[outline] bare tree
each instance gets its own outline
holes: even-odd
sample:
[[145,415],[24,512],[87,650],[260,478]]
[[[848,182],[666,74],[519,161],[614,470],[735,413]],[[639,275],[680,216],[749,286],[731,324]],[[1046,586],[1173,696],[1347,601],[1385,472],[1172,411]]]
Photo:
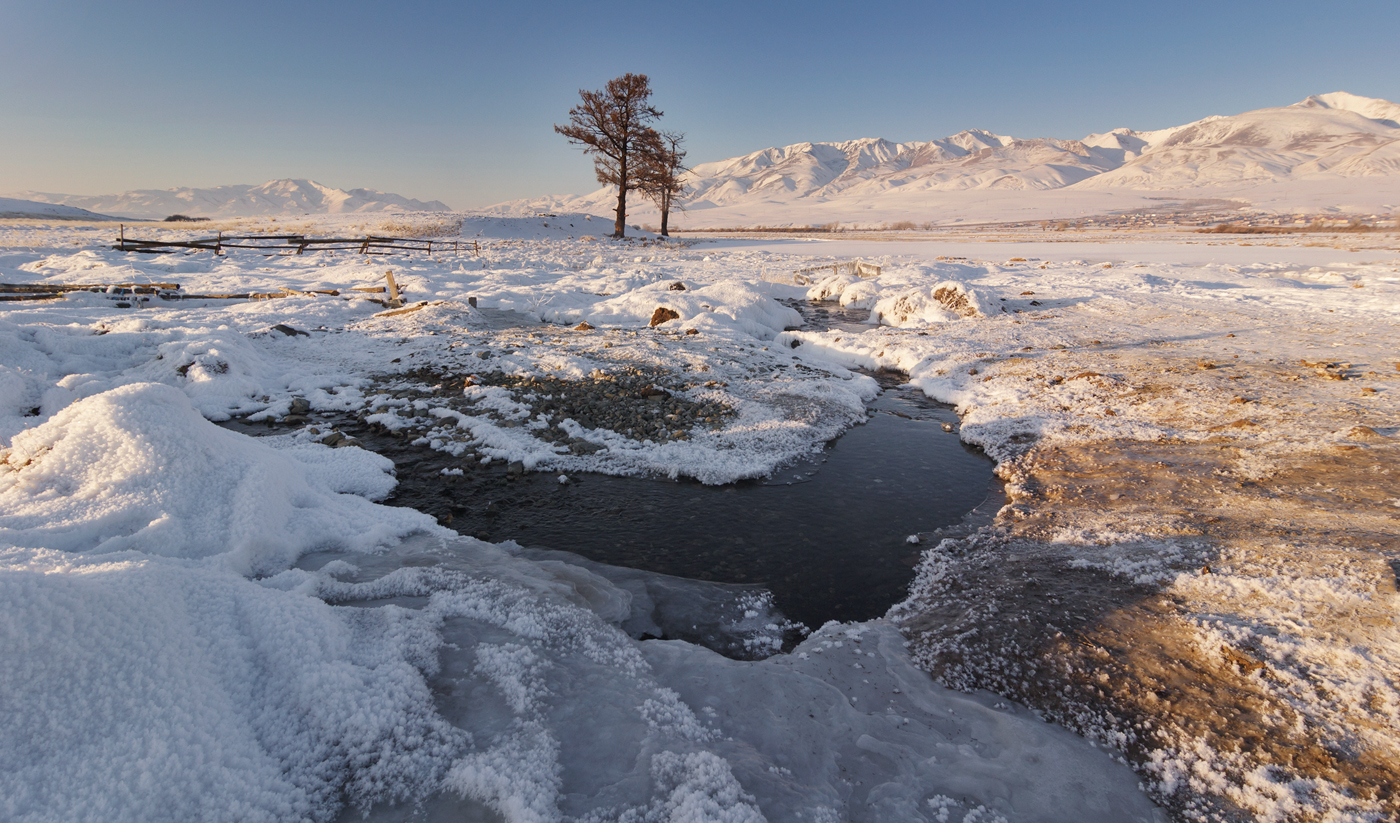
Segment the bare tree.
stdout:
[[638,170],[644,159],[644,144],[655,132],[647,124],[664,113],[649,104],[651,92],[647,76],[629,73],[611,80],[602,91],[580,90],[581,103],[570,110],[568,126],[555,125],[554,130],[594,157],[597,180],[606,185],[616,185],[618,190],[614,236],[621,239],[625,233],[627,191],[639,188]]
[[686,153],[681,147],[685,135],[675,132],[659,132],[651,130],[644,142],[644,159],[639,172],[640,183],[637,188],[657,205],[661,215],[660,232],[661,236],[668,236],[668,220],[670,212],[684,210],[679,199],[684,193],[685,187],[679,178],[687,169],[683,164]]

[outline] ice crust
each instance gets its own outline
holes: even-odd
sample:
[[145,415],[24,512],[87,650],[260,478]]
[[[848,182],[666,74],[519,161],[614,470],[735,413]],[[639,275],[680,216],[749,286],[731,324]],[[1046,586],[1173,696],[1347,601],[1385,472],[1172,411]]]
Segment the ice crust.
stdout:
[[[399,803],[402,812],[455,796],[484,805],[511,822],[580,819],[731,821],[822,819],[921,820],[924,794],[953,791],[1019,819],[1153,820],[1132,774],[1062,730],[938,688],[912,666],[898,633],[890,625],[827,626],[788,656],[744,664],[682,641],[636,641],[627,634],[678,619],[669,600],[706,599],[705,585],[577,564],[560,553],[532,559],[442,530],[414,511],[386,508],[338,490],[384,494],[384,459],[355,450],[263,443],[205,422],[182,392],[162,385],[134,384],[79,401],[14,439],[0,473],[0,688],[8,707],[0,722],[0,811],[7,820],[327,820],[342,809]],[[1041,808],[1069,762],[1097,777],[1091,791],[1063,791],[1053,817]]]

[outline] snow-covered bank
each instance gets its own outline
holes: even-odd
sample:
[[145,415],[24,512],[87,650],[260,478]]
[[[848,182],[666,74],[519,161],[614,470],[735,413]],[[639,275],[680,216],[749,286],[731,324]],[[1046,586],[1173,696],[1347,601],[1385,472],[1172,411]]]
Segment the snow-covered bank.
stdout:
[[[900,369],[930,396],[957,404],[963,416],[962,436],[996,456],[1011,501],[992,529],[927,551],[909,599],[891,614],[914,640],[918,660],[949,684],[1010,694],[1132,754],[1188,819],[1388,819],[1397,809],[1393,788],[1400,741],[1392,731],[1400,698],[1400,636],[1395,617],[1399,485],[1390,468],[1397,458],[1400,364],[1396,362],[1400,267],[1386,258],[1321,266],[1284,259],[1248,265],[961,260],[890,271],[873,294],[860,283],[817,283],[812,292],[879,305],[896,297],[915,310],[921,330],[789,332],[778,340],[850,367]],[[938,309],[937,291],[950,274],[998,309],[972,321]]]
[[[301,291],[276,301],[155,301],[125,310],[100,293],[0,307],[0,540],[4,546],[1,692],[19,708],[0,717],[4,815],[21,819],[193,817],[331,818],[345,802],[404,817],[385,800],[422,799],[424,812],[493,810],[508,819],[695,819],[1126,820],[1154,818],[1128,770],[1006,700],[945,692],[909,667],[911,660],[959,689],[985,685],[1120,749],[1184,818],[1381,820],[1395,808],[1397,637],[1393,583],[1397,383],[1393,360],[1400,280],[1393,254],[1324,265],[1267,247],[1247,266],[1164,256],[1148,261],[911,258],[890,245],[880,278],[798,286],[774,282],[813,261],[775,247],[604,242],[584,236],[563,220],[464,219],[461,236],[482,246],[441,258],[134,256],[96,247],[105,230],[61,226],[0,229],[0,278],[7,282],[181,282],[187,292]],[[791,654],[745,663],[673,641],[636,641],[622,628],[652,621],[640,591],[585,565],[445,535],[427,518],[370,504],[389,489],[383,461],[328,437],[320,413],[355,414],[460,459],[459,471],[502,460],[535,469],[694,476],[711,483],[765,474],[860,420],[874,387],[855,367],[901,369],[929,395],[960,406],[963,437],[996,455],[1013,500],[990,528],[928,549],[910,598],[889,616],[913,644],[907,653],[888,622],[825,627]],[[803,332],[774,297],[804,297],[810,288],[898,323],[855,331]],[[387,268],[420,311],[390,316],[349,288],[381,284]],[[201,422],[233,415],[284,421],[289,437],[257,442]],[[155,763],[175,751],[189,782],[163,780]]]
[[[532,561],[445,531],[414,511],[381,507],[342,491],[383,494],[385,461],[356,449],[254,440],[210,425],[173,387],[135,383],[82,400],[16,437],[0,465],[0,658],[0,688],[9,707],[0,723],[0,807],[8,820],[326,820],[351,807],[489,808],[507,820],[926,820],[948,809],[973,819],[1158,820],[1130,774],[1068,733],[988,697],[969,697],[935,686],[913,666],[900,634],[886,623],[825,627],[788,656],[742,664],[680,641],[636,643],[618,626],[651,619],[629,590],[566,558]],[[313,549],[315,571],[292,565]]]
[[[801,293],[757,278],[770,255],[731,261],[684,249],[569,239],[490,238],[479,256],[394,259],[396,281],[422,310],[393,316],[345,289],[383,282],[384,262],[352,257],[145,257],[74,246],[96,231],[20,226],[14,232],[42,244],[0,254],[4,282],[181,282],[187,292],[341,290],[262,301],[154,301],[123,309],[106,295],[87,293],[0,308],[0,676],[0,816],[16,820],[326,820],[368,809],[376,820],[440,815],[515,820],[1163,820],[1124,765],[1026,710],[989,695],[964,695],[936,685],[914,666],[902,636],[887,622],[822,627],[790,654],[743,663],[679,641],[637,641],[676,620],[720,620],[739,643],[773,643],[763,599],[691,583],[458,537],[416,512],[373,504],[393,486],[386,461],[318,429],[319,412],[356,413],[471,462],[507,460],[554,468],[696,475],[712,482],[764,473],[859,421],[874,383],[833,364],[807,364],[773,342],[796,318],[770,296]],[[254,440],[207,423],[233,415],[282,420],[292,433]],[[501,309],[591,324],[576,332]],[[658,304],[678,315],[653,329],[647,325]]]

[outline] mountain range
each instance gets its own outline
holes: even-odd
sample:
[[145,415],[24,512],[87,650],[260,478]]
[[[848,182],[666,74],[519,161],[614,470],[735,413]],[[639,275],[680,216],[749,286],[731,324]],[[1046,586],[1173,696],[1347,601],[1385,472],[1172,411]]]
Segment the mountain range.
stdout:
[[0,219],[10,219],[14,218],[85,221],[105,221],[113,219],[108,216],[69,206],[16,198],[0,197]]
[[173,214],[202,217],[223,218],[289,214],[313,214],[392,211],[451,211],[448,206],[438,201],[424,202],[395,194],[360,188],[348,190],[335,189],[306,179],[283,179],[269,181],[260,185],[234,185],[209,188],[178,188],[163,190],[137,190],[111,195],[91,196],[19,191],[15,196],[26,200],[74,207],[102,214],[141,219],[162,219]]
[[[1262,109],[1231,116],[1213,116],[1181,126],[1152,131],[1119,129],[1074,140],[1047,138],[1021,139],[973,129],[940,140],[898,143],[874,137],[835,143],[800,143],[695,166],[686,176],[686,225],[720,224],[732,220],[772,218],[816,222],[843,214],[846,219],[916,210],[922,205],[948,201],[941,193],[983,193],[985,202],[1011,202],[994,194],[1049,192],[1080,195],[1079,202],[1107,202],[1090,194],[1167,192],[1201,198],[1236,197],[1259,186],[1276,195],[1279,183],[1316,196],[1320,185],[1351,181],[1395,208],[1400,206],[1400,104],[1338,92],[1313,96],[1290,106]],[[563,211],[610,214],[616,191],[605,188],[587,195],[537,198],[500,204],[493,211],[516,214]],[[641,219],[655,211],[638,202],[635,216]],[[1144,194],[1136,200],[1162,199]]]

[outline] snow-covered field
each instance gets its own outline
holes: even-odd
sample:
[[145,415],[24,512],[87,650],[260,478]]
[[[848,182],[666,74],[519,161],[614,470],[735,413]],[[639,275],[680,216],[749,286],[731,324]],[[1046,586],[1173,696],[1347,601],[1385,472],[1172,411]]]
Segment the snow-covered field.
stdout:
[[[1183,819],[1382,820],[1396,813],[1400,655],[1394,561],[1400,496],[1395,478],[1400,253],[1373,242],[1365,251],[1265,246],[1213,263],[1210,248],[1170,234],[1103,254],[1096,244],[962,245],[603,241],[604,221],[566,214],[541,220],[464,216],[460,234],[481,249],[433,257],[137,255],[111,251],[109,226],[0,224],[0,283],[179,282],[187,294],[294,291],[280,300],[168,300],[79,292],[56,301],[0,303],[0,814],[14,820],[354,819],[611,820],[1167,820],[1138,785]],[[963,415],[962,436],[996,458],[1012,499],[989,528],[929,547],[908,598],[881,621],[820,627],[790,653],[741,662],[683,642],[635,639],[658,629],[657,591],[693,604],[723,601],[724,590],[555,556],[543,559],[457,535],[415,511],[376,504],[394,488],[390,462],[330,433],[321,414],[356,415],[461,458],[461,471],[501,461],[561,475],[592,471],[721,482],[766,474],[861,421],[876,384],[852,368],[894,368]],[[862,332],[791,330],[801,318],[774,299],[809,297],[868,307],[885,323]],[[781,618],[746,600],[735,618],[693,612],[761,649]],[[884,267],[878,280],[791,272],[858,255]],[[414,312],[391,314],[351,288],[383,285],[389,269]],[[212,424],[233,417],[286,420],[278,435],[253,439]],[[328,234],[347,231],[349,215],[301,218]]]

